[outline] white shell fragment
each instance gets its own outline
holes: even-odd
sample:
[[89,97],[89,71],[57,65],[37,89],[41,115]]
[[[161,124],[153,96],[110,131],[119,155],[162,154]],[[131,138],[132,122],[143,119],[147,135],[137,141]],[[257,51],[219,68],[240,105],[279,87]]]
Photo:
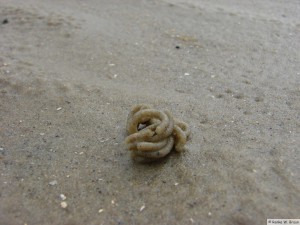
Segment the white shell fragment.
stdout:
[[63,201],[64,202],[61,202],[60,206],[61,204],[61,208],[67,208],[68,205],[67,202]]

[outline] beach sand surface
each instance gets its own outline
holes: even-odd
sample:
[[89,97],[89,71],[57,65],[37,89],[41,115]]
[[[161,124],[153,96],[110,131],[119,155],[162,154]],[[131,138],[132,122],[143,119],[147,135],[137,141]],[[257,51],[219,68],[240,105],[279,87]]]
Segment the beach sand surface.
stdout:
[[[298,0],[267,0],[263,1],[213,0],[99,0],[80,1],[39,0],[0,0],[0,211],[0,225],[15,225],[56,224],[60,225],[101,224],[203,224],[247,225],[266,224],[268,218],[300,218],[300,174],[299,170],[300,124],[300,5]],[[178,118],[188,123],[192,132],[191,139],[187,144],[187,150],[181,154],[173,152],[163,160],[150,164],[135,163],[124,145],[126,118],[132,106],[141,103],[149,104],[158,109],[168,109]]]

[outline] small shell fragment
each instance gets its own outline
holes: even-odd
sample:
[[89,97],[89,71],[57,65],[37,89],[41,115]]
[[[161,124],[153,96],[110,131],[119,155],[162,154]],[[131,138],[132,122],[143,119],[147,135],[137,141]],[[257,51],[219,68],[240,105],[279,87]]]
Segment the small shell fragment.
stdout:
[[68,204],[66,203],[68,202],[62,201],[60,205],[61,205],[61,208],[67,208]]
[[53,186],[58,184],[57,180],[54,180],[50,182],[49,181],[49,185]]
[[145,209],[145,205],[142,205],[140,209],[140,213],[141,212]]

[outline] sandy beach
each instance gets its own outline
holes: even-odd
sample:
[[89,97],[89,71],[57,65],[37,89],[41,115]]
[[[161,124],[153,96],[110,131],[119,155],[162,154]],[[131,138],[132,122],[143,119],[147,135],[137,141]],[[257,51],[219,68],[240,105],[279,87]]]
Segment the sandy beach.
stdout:
[[[300,218],[300,38],[300,2],[296,0],[241,1],[237,0],[97,0],[81,1],[35,0],[0,0],[0,225],[56,225],[155,224],[256,225],[267,224],[267,218]],[[171,111],[173,115],[189,124],[192,133],[185,152],[179,153],[173,152],[161,161],[154,163],[138,163],[132,160],[124,144],[127,116],[132,106],[141,103],[149,104],[158,109]]]

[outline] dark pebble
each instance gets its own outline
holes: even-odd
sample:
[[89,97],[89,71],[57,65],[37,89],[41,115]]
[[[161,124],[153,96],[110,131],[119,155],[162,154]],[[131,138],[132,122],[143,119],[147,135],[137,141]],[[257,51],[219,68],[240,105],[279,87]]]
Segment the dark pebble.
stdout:
[[180,49],[180,46],[177,46],[174,48],[179,49]]
[[2,24],[7,24],[9,22],[8,19],[4,19],[2,22]]

